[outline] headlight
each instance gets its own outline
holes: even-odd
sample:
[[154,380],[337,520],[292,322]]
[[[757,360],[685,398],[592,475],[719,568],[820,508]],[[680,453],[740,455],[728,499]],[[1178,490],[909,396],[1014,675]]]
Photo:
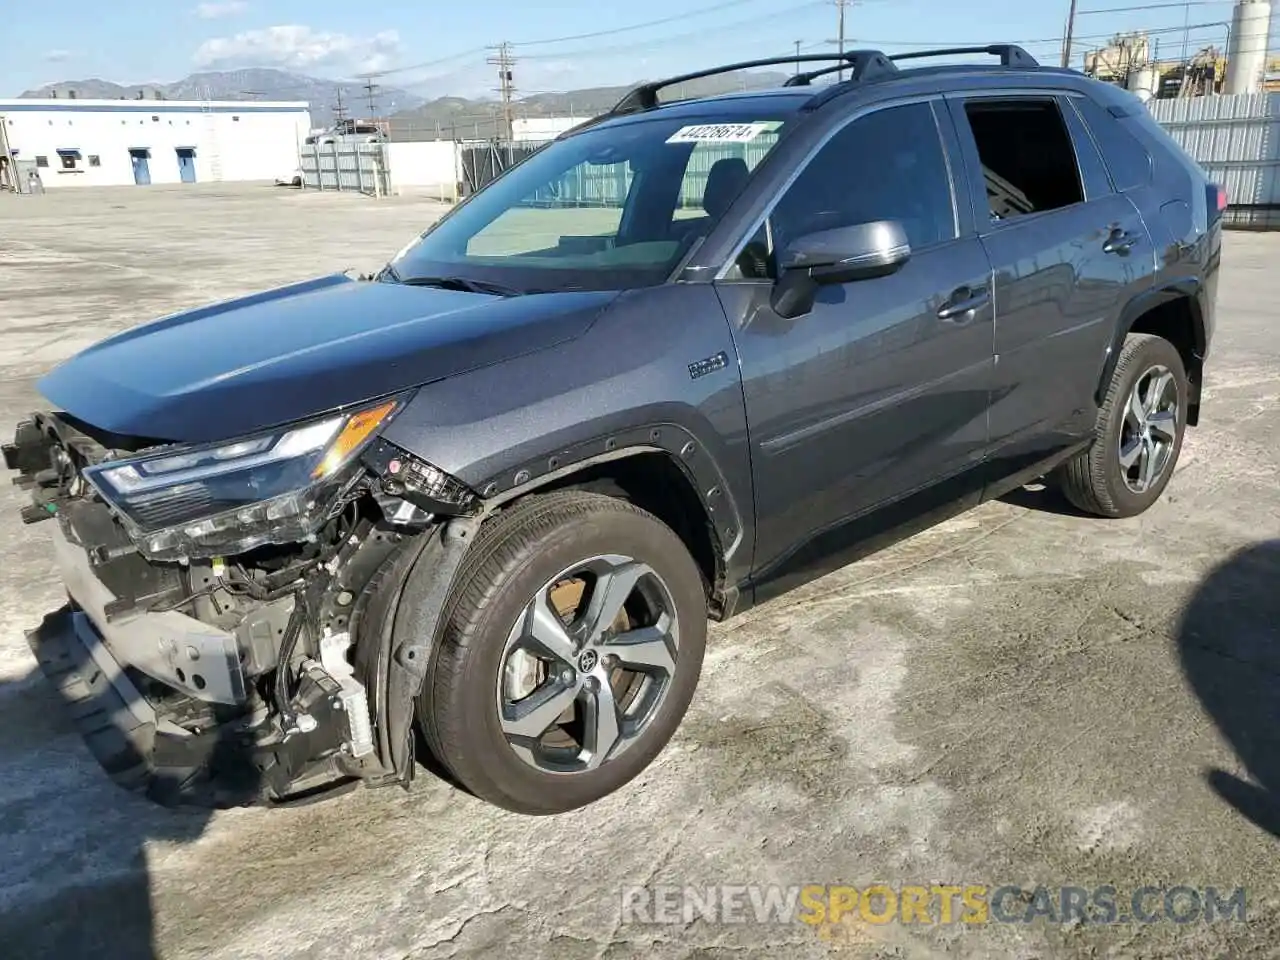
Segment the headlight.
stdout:
[[221,444],[169,450],[129,460],[108,462],[84,469],[84,476],[122,518],[141,551],[154,560],[178,560],[196,556],[234,555],[267,543],[285,543],[306,540],[328,519],[328,509],[350,475],[348,468],[370,439],[404,404],[393,398],[365,408]]

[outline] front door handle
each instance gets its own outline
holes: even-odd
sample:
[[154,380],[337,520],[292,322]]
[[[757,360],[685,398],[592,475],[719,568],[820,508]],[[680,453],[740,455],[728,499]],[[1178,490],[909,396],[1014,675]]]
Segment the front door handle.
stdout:
[[1117,227],[1111,230],[1108,239],[1104,242],[1103,249],[1104,253],[1126,255],[1139,240],[1139,236]]
[[952,293],[948,299],[937,311],[938,319],[945,321],[957,321],[969,319],[974,311],[988,305],[991,301],[990,291],[985,288],[976,288],[962,287]]

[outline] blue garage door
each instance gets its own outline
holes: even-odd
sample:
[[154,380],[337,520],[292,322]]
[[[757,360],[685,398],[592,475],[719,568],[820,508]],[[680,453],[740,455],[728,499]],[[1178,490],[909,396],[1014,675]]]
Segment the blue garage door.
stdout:
[[149,163],[150,154],[148,148],[132,148],[129,150],[135,183],[140,186],[150,184]]
[[189,147],[185,148],[179,147],[176,151],[181,181],[185,183],[196,183],[195,154],[195,149]]

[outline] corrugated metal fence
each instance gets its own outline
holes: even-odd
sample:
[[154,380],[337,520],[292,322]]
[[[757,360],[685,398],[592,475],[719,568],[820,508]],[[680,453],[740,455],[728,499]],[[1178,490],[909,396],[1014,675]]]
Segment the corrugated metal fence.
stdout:
[[389,166],[386,153],[386,144],[377,142],[337,141],[329,143],[304,145],[299,153],[304,188],[358,192],[374,196],[388,195],[390,187]]
[[1187,152],[1201,165],[1212,180],[1226,186],[1229,203],[1226,224],[1243,228],[1280,229],[1280,95],[1262,93],[1187,99],[1154,100],[1150,104],[1152,115]]

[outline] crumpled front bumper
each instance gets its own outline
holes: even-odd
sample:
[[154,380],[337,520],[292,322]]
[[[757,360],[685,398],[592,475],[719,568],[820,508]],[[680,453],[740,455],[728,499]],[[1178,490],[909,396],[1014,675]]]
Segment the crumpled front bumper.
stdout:
[[[97,761],[118,784],[166,805],[229,807],[263,802],[278,803],[295,792],[297,774],[317,758],[332,752],[333,742],[345,728],[329,720],[281,741],[245,725],[246,684],[235,635],[174,610],[119,609],[116,596],[97,574],[111,567],[93,564],[89,554],[91,529],[77,530],[74,511],[63,511],[52,526],[52,540],[58,567],[72,603],[48,616],[27,640]],[[348,776],[322,759],[311,771],[317,783],[345,787]],[[175,697],[188,716],[194,709],[204,719],[174,723]]]
[[67,591],[82,611],[104,647],[120,663],[127,664],[193,698],[207,702],[232,705],[244,702],[246,689],[235,636],[177,611],[127,613],[108,618],[107,608],[117,599],[94,571],[85,547],[71,540],[67,531],[73,523],[61,516],[53,526],[52,541],[57,565]]
[[[159,803],[220,807],[243,805],[259,799],[258,774],[247,752],[238,749],[215,729],[205,735],[165,730],[154,708],[109,651],[86,613],[68,605],[46,616],[39,627],[27,634],[28,643],[95,759],[116,783],[130,790],[143,792]],[[216,782],[207,774],[215,765],[220,773]]]

